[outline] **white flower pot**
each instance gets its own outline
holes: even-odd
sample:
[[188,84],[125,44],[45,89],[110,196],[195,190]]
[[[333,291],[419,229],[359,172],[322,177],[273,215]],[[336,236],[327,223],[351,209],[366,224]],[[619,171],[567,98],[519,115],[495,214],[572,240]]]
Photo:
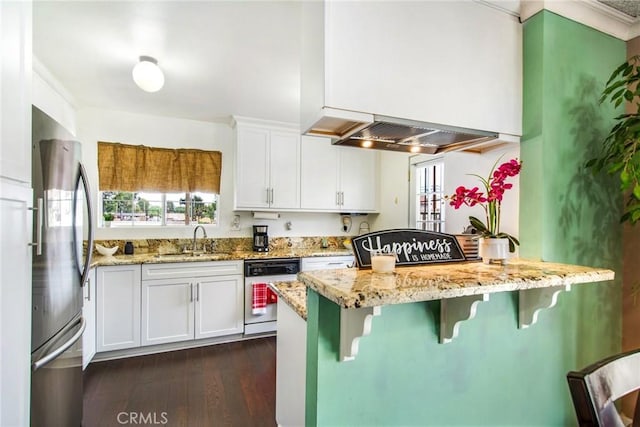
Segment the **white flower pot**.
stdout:
[[482,259],[483,263],[488,264],[492,261],[498,261],[504,265],[509,255],[509,240],[506,238],[479,238],[479,255]]

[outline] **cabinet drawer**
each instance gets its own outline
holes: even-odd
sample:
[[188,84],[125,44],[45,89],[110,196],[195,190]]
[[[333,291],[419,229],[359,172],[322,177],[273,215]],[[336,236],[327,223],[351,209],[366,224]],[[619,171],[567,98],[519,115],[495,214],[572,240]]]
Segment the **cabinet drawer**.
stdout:
[[216,261],[214,262],[196,262],[178,263],[156,264],[144,264],[142,267],[142,280],[174,278],[212,276],[229,275],[243,275],[243,261]]
[[347,256],[318,257],[301,258],[301,271],[323,270],[330,269],[349,268],[355,266],[355,258],[352,254]]

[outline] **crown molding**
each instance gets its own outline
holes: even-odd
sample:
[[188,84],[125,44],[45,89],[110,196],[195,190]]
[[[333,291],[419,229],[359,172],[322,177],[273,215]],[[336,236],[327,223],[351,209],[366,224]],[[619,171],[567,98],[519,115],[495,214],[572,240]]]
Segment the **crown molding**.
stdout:
[[544,9],[550,11],[566,18],[583,24],[617,38],[626,41],[640,35],[640,26],[639,21],[623,13],[609,7],[595,0],[522,0],[520,7],[520,18],[522,22]]

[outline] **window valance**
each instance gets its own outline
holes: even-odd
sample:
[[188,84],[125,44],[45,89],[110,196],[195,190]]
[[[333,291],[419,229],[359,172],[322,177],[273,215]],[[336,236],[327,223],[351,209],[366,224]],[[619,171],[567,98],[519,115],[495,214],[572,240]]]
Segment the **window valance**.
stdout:
[[221,152],[192,149],[173,149],[149,147],[141,145],[130,145],[98,141],[98,152],[99,188],[102,191],[124,191],[137,192],[141,191],[158,192],[202,192],[219,194],[222,156]]

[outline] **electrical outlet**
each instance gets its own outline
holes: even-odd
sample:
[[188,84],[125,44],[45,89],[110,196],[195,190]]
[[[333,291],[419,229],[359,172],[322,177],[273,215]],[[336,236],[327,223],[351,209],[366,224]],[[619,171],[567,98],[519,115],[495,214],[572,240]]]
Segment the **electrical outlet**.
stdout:
[[231,228],[230,226],[231,231],[240,231],[240,216],[238,215],[234,215],[234,218],[231,224]]

